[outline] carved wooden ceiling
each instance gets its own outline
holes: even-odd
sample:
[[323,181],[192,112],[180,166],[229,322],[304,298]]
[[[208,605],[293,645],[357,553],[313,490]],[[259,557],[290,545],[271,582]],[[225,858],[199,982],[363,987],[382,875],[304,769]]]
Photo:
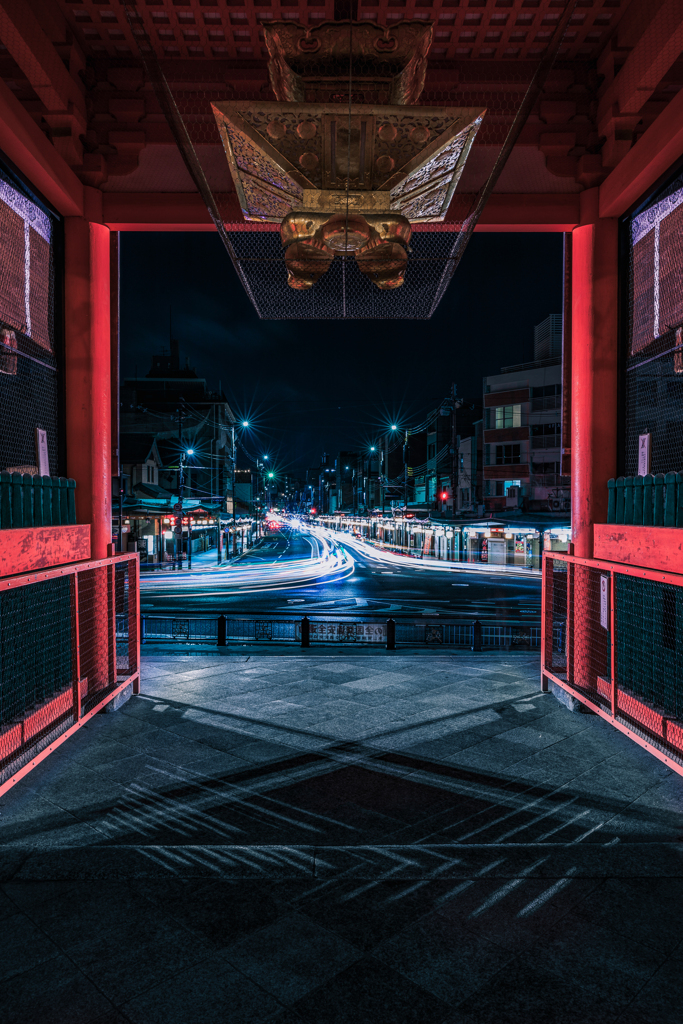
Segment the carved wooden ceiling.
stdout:
[[[457,190],[474,192],[487,176],[566,0],[129,0],[0,0],[0,77],[84,183],[110,191],[132,193],[175,193],[195,191],[139,57],[151,48],[159,59],[216,190],[233,191],[210,103],[239,99],[272,101],[263,26],[276,21],[294,21],[309,26],[350,17],[388,27],[405,20],[421,19],[434,24],[425,84],[419,103],[426,106],[486,107],[487,113]],[[681,0],[579,0],[549,79],[496,188],[496,192],[525,194],[575,193],[602,182],[683,86],[681,45],[671,58],[671,40],[677,39],[683,12]]]
[[[119,57],[137,52],[137,42],[145,29],[157,56],[196,60],[206,59],[257,60],[266,58],[262,26],[273,20],[292,20],[311,25],[336,18],[334,0],[261,0],[226,3],[222,0],[156,0],[137,3],[135,20],[130,25],[122,7],[106,0],[59,0],[60,7],[86,53]],[[452,60],[522,60],[539,57],[566,4],[563,0],[384,0],[357,0],[353,17],[390,26],[404,19],[424,19],[436,23],[431,57]],[[579,0],[561,55],[568,60],[595,58],[614,32],[629,0]]]

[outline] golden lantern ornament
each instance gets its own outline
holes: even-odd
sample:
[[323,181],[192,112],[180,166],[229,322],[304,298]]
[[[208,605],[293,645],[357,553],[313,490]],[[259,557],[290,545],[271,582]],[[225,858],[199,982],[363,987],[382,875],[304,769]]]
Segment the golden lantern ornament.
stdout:
[[[222,101],[212,105],[245,220],[279,224],[289,285],[296,290],[313,288],[338,255],[355,258],[358,269],[382,291],[399,288],[405,278],[412,224],[443,222],[485,110],[477,108],[415,106],[423,87],[432,30],[431,23],[409,21],[390,29],[367,23],[325,23],[314,29],[287,22],[264,26],[271,81],[277,102]],[[349,82],[349,65],[362,63],[363,71]]]

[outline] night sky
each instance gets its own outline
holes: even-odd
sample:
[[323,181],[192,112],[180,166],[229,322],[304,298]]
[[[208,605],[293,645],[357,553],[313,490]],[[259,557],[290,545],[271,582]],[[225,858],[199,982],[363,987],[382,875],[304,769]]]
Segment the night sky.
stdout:
[[483,375],[499,372],[500,367],[533,358],[533,327],[551,313],[561,313],[562,277],[562,234],[475,234],[435,316],[429,321],[265,321],[258,318],[235,273],[217,233],[121,233],[121,359],[123,376],[146,375],[152,354],[168,350],[170,308],[181,355],[217,390],[219,380],[239,419],[248,418],[255,428],[245,439],[253,453],[268,453],[280,471],[296,473],[319,464],[321,453],[358,448],[370,443],[394,421],[402,427],[414,425],[456,385],[459,397],[480,399]]

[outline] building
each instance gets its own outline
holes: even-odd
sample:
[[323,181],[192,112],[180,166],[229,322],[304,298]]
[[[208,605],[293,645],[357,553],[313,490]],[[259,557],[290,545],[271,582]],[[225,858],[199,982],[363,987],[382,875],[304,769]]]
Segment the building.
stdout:
[[508,509],[522,509],[526,511],[566,513],[570,507],[570,478],[562,474],[562,389],[561,316],[552,315],[534,329],[534,361],[503,368],[499,374],[485,377],[483,382],[484,424],[484,505],[490,511],[500,512]]
[[455,510],[458,515],[479,515],[483,510],[483,475],[482,471],[483,451],[483,420],[479,419],[473,425],[474,432],[472,436],[460,438],[457,451],[458,463],[458,472],[456,492],[456,506]]
[[354,504],[354,487],[357,468],[357,454],[352,451],[340,451],[337,455],[335,461],[335,508],[339,511],[352,511]]
[[222,504],[225,512],[232,514],[232,469],[235,417],[222,390],[212,391],[186,360],[181,366],[179,341],[171,339],[170,352],[153,356],[151,368],[145,377],[125,378],[120,393],[120,457],[127,495],[149,496],[178,493],[180,461],[184,456],[184,494],[205,502]]

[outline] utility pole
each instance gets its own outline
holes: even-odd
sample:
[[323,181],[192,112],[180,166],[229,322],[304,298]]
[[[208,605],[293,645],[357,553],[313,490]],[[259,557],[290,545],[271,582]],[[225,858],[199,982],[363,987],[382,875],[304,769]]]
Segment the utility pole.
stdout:
[[451,484],[452,506],[452,514],[454,518],[457,505],[456,499],[458,483],[458,450],[457,439],[456,384],[452,382],[451,389],[451,399],[452,403],[451,418]]
[[178,484],[179,494],[179,499],[174,510],[176,512],[174,532],[173,551],[173,565],[175,570],[182,569],[182,525],[183,473],[184,453],[182,453],[182,445],[183,409],[180,405],[177,410],[178,424],[178,442],[180,455]]
[[408,483],[409,469],[408,462],[410,455],[409,442],[408,440],[410,431],[406,429],[405,434],[403,450],[404,472],[404,503],[406,514],[408,510]]
[[231,472],[232,500],[232,516],[233,520],[232,539],[232,557],[235,558],[237,554],[236,519],[236,496],[235,492],[236,482],[236,441],[235,426],[233,422],[232,427],[232,449]]
[[[182,570],[183,552],[182,553],[183,535],[183,503],[184,481],[184,471],[185,453],[183,452],[180,457],[179,466],[179,475],[178,488],[179,494],[178,501],[174,507],[174,510],[176,514],[174,532],[174,565],[177,570]],[[179,551],[178,561],[176,564],[176,551]]]

